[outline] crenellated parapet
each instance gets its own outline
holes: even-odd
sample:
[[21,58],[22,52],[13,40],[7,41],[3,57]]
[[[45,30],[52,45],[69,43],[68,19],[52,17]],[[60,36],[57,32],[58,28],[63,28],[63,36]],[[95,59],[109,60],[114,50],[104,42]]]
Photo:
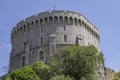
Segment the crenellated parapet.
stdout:
[[19,36],[19,33],[22,33],[26,31],[27,30],[29,30],[33,28],[31,27],[36,27],[44,25],[54,24],[58,23],[56,24],[62,23],[64,25],[73,25],[82,27],[86,30],[92,35],[96,38],[97,38],[99,42],[100,39],[99,34],[100,34],[97,28],[82,15],[72,11],[67,11],[57,10],[55,11],[50,11],[52,12],[48,11],[44,12],[40,13],[41,14],[34,15],[23,20],[18,23],[13,29],[11,35],[11,39],[13,39],[16,37],[14,36]]

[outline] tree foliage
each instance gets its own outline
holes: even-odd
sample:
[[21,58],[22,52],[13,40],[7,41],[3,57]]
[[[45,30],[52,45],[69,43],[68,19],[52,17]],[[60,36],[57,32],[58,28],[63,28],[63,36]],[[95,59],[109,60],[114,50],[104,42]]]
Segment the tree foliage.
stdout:
[[[97,62],[102,60],[103,62],[104,60],[103,56],[100,52],[99,54],[98,51],[94,46],[67,46],[57,50],[50,58],[47,66],[44,62],[36,62],[30,65],[23,67],[19,69],[15,70],[7,75],[6,79],[9,80],[75,80],[84,80],[82,79],[91,80],[97,80],[96,71],[98,69]],[[117,80],[116,78],[115,80]]]
[[35,72],[40,79],[43,80],[48,80],[50,77],[50,67],[43,62],[36,62],[31,65],[30,66]]
[[14,71],[9,74],[8,73],[7,79],[10,80],[34,80],[32,79],[36,80],[40,80],[39,79],[38,77],[32,69],[31,67],[25,66],[27,67],[23,67]]
[[82,79],[83,77],[87,79],[88,80],[98,80],[96,79],[97,77],[95,71],[97,69],[97,65],[96,62],[98,58],[98,54],[99,56],[97,49],[93,46],[85,46],[87,47],[81,46],[68,46],[57,50],[50,59],[49,61],[49,65],[50,65],[52,69],[53,75],[61,75],[59,74],[70,75],[72,77],[73,77],[77,80]]
[[49,80],[50,76],[50,70],[49,65],[48,67],[45,63],[44,65],[44,62],[39,61],[41,62],[36,62],[30,65],[23,67],[19,69],[15,70],[9,74],[7,75],[6,79],[9,80]]
[[58,76],[54,76],[49,80],[76,80],[74,79],[69,76],[64,77],[66,76],[64,75],[56,75]]

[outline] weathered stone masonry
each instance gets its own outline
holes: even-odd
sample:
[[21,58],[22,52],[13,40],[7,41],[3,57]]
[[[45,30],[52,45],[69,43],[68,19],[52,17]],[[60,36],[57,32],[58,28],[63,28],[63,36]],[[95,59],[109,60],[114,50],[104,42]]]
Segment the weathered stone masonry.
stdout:
[[11,33],[11,37],[12,49],[10,55],[9,71],[19,68],[25,65],[27,65],[40,60],[47,62],[50,56],[56,49],[57,48],[66,45],[93,45],[99,50],[100,37],[99,36],[100,34],[97,28],[91,23],[82,15],[75,12],[70,11],[54,10],[52,11],[48,11],[40,13],[41,14],[34,15],[23,20],[18,23],[13,29]]

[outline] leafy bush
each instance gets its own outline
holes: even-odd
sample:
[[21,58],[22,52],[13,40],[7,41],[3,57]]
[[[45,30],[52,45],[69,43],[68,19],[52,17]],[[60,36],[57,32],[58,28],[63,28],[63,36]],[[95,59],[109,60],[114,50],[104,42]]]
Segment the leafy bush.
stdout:
[[53,77],[49,80],[76,80],[70,77],[71,76],[66,76],[66,77],[63,75],[58,75]]
[[47,65],[43,63],[45,62],[36,62],[30,65],[30,67],[34,70],[38,77],[42,80],[48,80],[50,77],[50,67]]
[[36,62],[32,64],[21,68],[16,70],[14,70],[14,71],[7,75],[6,79],[9,80],[49,80],[50,76],[50,70],[49,65],[48,67],[45,63],[44,65],[44,62]]
[[27,67],[23,67],[14,71],[7,75],[7,80],[34,80],[32,79],[36,80],[40,80],[32,69],[31,67],[25,66]]

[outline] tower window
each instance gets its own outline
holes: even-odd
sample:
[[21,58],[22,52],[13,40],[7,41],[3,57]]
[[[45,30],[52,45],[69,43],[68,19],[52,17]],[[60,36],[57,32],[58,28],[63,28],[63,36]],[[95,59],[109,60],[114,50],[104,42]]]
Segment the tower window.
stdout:
[[21,59],[22,63],[21,61],[21,66],[25,66],[25,56],[22,56],[22,61]]
[[39,53],[39,59],[40,61],[44,61],[44,53],[45,52],[41,51]]
[[66,28],[64,25],[64,30],[65,32]]
[[41,44],[43,44],[43,37],[41,37]]
[[67,42],[67,37],[68,36],[64,35],[64,42]]
[[79,24],[81,27],[81,20],[79,18]]

